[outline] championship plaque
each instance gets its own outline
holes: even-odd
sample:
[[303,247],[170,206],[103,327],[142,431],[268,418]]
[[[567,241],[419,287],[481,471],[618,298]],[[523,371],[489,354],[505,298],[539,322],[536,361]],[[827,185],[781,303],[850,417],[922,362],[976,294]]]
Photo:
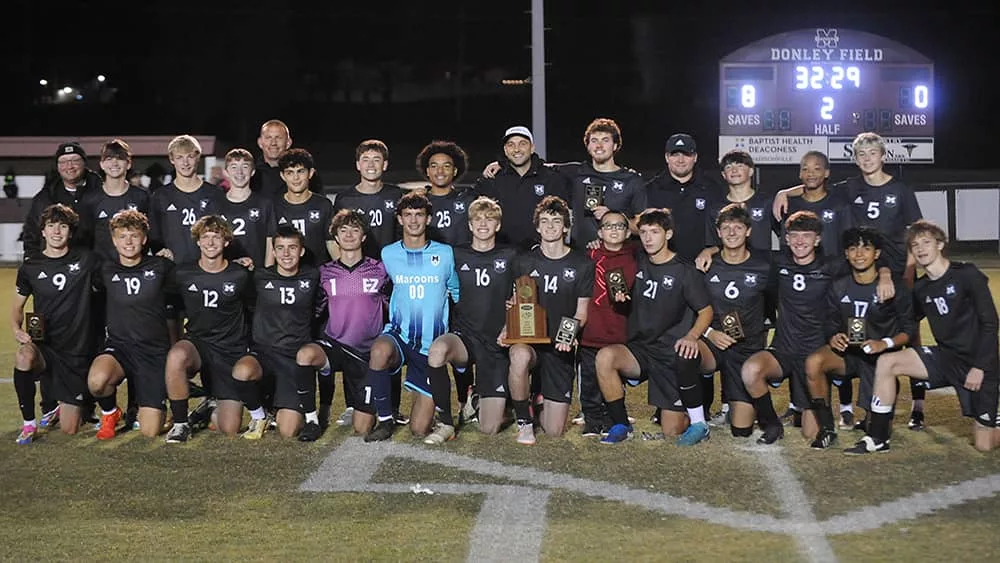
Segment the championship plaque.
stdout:
[[862,345],[867,339],[867,326],[866,319],[862,317],[849,317],[847,323],[847,332],[849,345]]
[[537,284],[530,276],[522,275],[515,280],[514,294],[515,303],[507,312],[507,335],[504,340],[504,344],[546,344],[552,342],[548,336],[546,312],[537,302]]
[[45,323],[43,317],[33,312],[25,313],[25,330],[31,338],[33,342],[43,342],[45,338]]
[[604,185],[599,185],[587,184],[585,187],[585,198],[584,205],[585,209],[591,211],[604,204]]
[[560,321],[559,327],[555,338],[555,342],[572,346],[577,334],[580,324],[576,318],[570,317],[562,317]]
[[745,335],[743,329],[740,317],[737,310],[733,310],[724,314],[721,319],[722,329],[723,333],[737,341],[743,339]]
[[613,299],[619,292],[627,296],[629,292],[628,286],[625,279],[625,274],[623,268],[616,268],[605,272],[605,281],[608,295]]

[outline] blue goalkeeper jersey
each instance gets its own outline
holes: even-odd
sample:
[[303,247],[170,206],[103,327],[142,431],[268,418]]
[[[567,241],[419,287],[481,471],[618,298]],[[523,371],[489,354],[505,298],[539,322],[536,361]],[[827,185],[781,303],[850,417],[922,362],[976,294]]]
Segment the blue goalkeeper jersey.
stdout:
[[382,260],[393,285],[389,306],[390,319],[384,331],[397,333],[405,343],[426,356],[433,340],[448,331],[450,301],[459,301],[459,280],[455,270],[453,250],[450,246],[434,241],[419,249],[407,249],[400,240],[384,247],[381,252]]

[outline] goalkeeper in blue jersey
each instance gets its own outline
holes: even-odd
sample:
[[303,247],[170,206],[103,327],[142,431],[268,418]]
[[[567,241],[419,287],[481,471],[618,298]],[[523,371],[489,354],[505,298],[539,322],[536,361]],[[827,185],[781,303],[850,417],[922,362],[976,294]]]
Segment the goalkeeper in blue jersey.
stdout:
[[372,346],[366,383],[372,389],[378,421],[374,428],[365,435],[365,442],[380,441],[390,438],[395,427],[390,396],[390,376],[407,365],[405,388],[416,393],[409,422],[411,430],[417,436],[426,436],[431,430],[435,412],[428,371],[428,352],[433,339],[448,332],[449,306],[459,298],[459,279],[455,271],[453,251],[448,245],[428,240],[426,231],[432,217],[432,204],[422,192],[411,192],[402,197],[396,207],[396,216],[403,229],[403,239],[386,246],[381,251],[382,260],[393,285],[389,306],[389,323]]

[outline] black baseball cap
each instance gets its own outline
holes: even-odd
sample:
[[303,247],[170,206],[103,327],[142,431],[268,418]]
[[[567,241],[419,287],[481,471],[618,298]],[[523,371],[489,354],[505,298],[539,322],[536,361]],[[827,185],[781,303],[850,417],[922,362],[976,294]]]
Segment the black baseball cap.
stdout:
[[74,142],[65,142],[59,145],[55,154],[56,159],[64,155],[69,155],[73,154],[78,155],[85,160],[87,156],[81,145],[77,142],[73,141]]
[[682,152],[688,154],[693,154],[697,153],[697,146],[695,140],[691,135],[683,133],[677,133],[669,137],[666,143],[665,150],[666,153]]

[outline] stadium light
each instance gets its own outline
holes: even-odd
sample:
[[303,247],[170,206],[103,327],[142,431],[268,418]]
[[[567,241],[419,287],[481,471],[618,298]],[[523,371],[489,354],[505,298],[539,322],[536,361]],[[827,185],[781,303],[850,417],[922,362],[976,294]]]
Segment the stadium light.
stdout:
[[47,86],[48,85],[48,81],[44,78],[39,80],[39,85],[43,86]]
[[102,74],[101,74],[97,76],[97,81],[102,83],[106,81],[106,76]]

